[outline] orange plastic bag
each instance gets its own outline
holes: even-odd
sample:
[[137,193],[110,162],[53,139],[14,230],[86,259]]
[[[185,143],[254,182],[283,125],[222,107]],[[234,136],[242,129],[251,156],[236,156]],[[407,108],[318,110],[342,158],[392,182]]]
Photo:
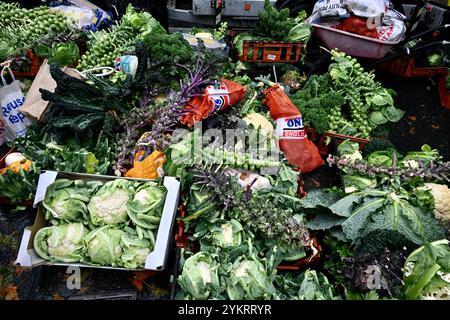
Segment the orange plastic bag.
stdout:
[[289,163],[294,166],[300,169],[302,173],[310,172],[323,165],[324,161],[319,154],[318,149],[308,138],[304,129],[303,120],[300,112],[291,101],[279,85],[275,85],[264,91],[265,98],[264,102],[269,108],[272,119],[276,121],[276,135],[279,140],[279,144],[280,148],[284,153]]
[[145,155],[145,150],[141,150],[136,153],[134,159],[133,167],[125,173],[124,177],[136,178],[151,179],[155,179],[159,177],[158,170],[160,168],[165,164],[166,158],[164,153],[160,151],[153,151],[151,154],[141,161],[140,159]]
[[221,110],[225,110],[231,106],[236,104],[242,100],[246,93],[246,88],[239,84],[230,80],[222,79],[221,84],[219,89],[214,88],[213,86],[208,86],[205,90],[202,96],[193,97],[187,104],[184,110],[187,113],[180,118],[180,122],[185,125],[192,126],[197,122],[208,117],[213,114]]

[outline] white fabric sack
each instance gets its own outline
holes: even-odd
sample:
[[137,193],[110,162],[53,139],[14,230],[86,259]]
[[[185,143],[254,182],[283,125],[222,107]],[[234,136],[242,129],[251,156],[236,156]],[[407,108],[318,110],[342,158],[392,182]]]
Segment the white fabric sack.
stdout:
[[384,41],[395,42],[401,40],[404,36],[406,32],[406,27],[404,22],[405,16],[399,12],[394,10],[388,10],[383,18],[381,27],[377,28],[378,35],[378,39]]
[[385,0],[345,0],[344,3],[350,12],[357,16],[368,18],[372,17],[381,16],[385,13],[389,6],[387,6]]
[[[23,105],[25,98],[21,89],[20,81],[15,79],[13,74],[10,68],[5,66],[1,71],[0,77],[2,86],[0,89],[0,105],[1,109],[0,120],[4,125],[4,135],[3,137],[5,141],[10,141],[14,140],[16,136],[24,136],[26,133],[26,126],[31,123],[28,118],[23,113],[19,111],[19,107]],[[8,85],[4,77],[4,71],[8,71],[13,81]]]
[[50,8],[50,9],[61,12],[65,17],[69,19],[70,23],[70,27],[73,29],[84,30],[88,30],[94,25],[98,24],[98,19],[94,12],[90,9],[81,8],[73,6],[58,6]]
[[315,21],[325,17],[340,17],[348,15],[349,13],[344,2],[346,0],[318,0],[315,4],[313,11],[311,15],[308,19],[309,23]]

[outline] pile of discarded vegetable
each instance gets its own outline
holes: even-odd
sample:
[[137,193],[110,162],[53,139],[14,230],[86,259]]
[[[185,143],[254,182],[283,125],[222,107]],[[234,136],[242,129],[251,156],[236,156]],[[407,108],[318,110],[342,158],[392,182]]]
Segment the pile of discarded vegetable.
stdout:
[[153,250],[155,243],[155,231],[158,227],[161,217],[166,191],[164,187],[155,182],[135,182],[119,179],[104,183],[98,182],[88,182],[77,180],[57,179],[47,190],[43,205],[46,218],[53,225],[39,230],[34,237],[34,247],[37,253],[44,259],[55,262],[81,262],[106,266],[120,266],[130,269],[142,268],[149,253]]
[[[182,246],[179,277],[175,279],[180,299],[445,299],[450,298],[449,185],[450,165],[429,145],[401,156],[386,140],[376,139],[402,118],[404,112],[395,107],[392,90],[385,88],[353,58],[337,50],[325,52],[332,60],[327,73],[307,77],[296,65],[277,66],[282,74],[278,83],[271,82],[270,76],[253,77],[249,71],[256,66],[231,60],[224,49],[224,25],[217,30],[168,34],[149,13],[137,11],[130,6],[120,21],[106,30],[92,31],[78,30],[76,38],[87,38],[87,51],[77,46],[73,36],[57,30],[58,44],[54,48],[48,38],[18,45],[9,34],[7,45],[0,39],[0,53],[9,58],[24,48],[37,50],[49,59],[48,76],[55,84],[53,88],[37,86],[36,93],[46,107],[38,117],[28,116],[30,123],[6,142],[13,149],[0,172],[0,198],[16,206],[29,205],[35,194],[40,170],[108,175],[118,178],[106,183],[58,179],[48,188],[39,208],[45,215],[47,224],[34,235],[33,248],[40,257],[52,263],[77,263],[133,269],[144,268],[146,258],[153,250],[167,190],[159,181],[165,176],[175,176],[181,183],[180,205],[184,214],[179,220]],[[267,1],[252,38],[302,42],[306,47],[312,27],[305,22],[306,14],[290,19],[288,10],[275,10]],[[343,184],[327,189],[302,190],[301,178],[327,164],[342,176]],[[305,131],[308,125],[319,135],[327,132],[345,134],[350,138],[336,146],[337,152],[325,159]],[[0,4],[15,11],[20,20],[9,16],[7,26],[21,24],[22,30],[34,23],[36,13],[50,14],[47,8],[27,10]],[[276,272],[282,265],[297,266],[300,260],[304,263],[293,272]],[[12,102],[10,110],[21,110],[26,97]],[[233,41],[238,51],[247,35],[240,34]],[[355,137],[371,140],[364,148],[353,141]],[[107,73],[88,69],[109,67]],[[146,181],[127,180],[120,177],[150,179]],[[20,49],[6,52],[2,46]]]

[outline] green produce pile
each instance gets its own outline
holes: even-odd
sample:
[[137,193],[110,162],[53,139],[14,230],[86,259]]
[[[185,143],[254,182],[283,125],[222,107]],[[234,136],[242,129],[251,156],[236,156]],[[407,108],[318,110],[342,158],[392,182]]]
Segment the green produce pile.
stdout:
[[[97,31],[69,30],[62,15],[45,7],[22,9],[17,5],[0,4],[4,16],[0,24],[0,62],[31,48],[39,57],[48,59],[50,74],[56,85],[55,90],[38,89],[43,102],[49,104],[39,120],[33,119],[24,136],[5,143],[1,150],[15,149],[0,170],[0,203],[8,203],[5,221],[32,205],[40,170],[90,174],[88,181],[59,179],[49,186],[38,208],[45,218],[45,226],[35,233],[33,247],[39,256],[52,263],[78,263],[132,270],[145,268],[146,258],[154,249],[167,191],[160,181],[164,177],[175,177],[181,184],[179,200],[182,248],[175,248],[181,258],[177,277],[172,278],[179,299],[309,300],[448,299],[450,287],[449,237],[450,233],[450,165],[431,142],[418,150],[401,153],[384,136],[405,114],[394,106],[394,92],[384,86],[354,58],[336,50],[323,53],[327,71],[319,75],[309,63],[311,52],[304,50],[305,59],[293,64],[253,65],[234,60],[234,52],[225,48],[208,49],[210,43],[233,44],[239,53],[244,40],[256,39],[301,42],[306,46],[312,31],[304,12],[292,18],[288,9],[277,10],[267,1],[254,30],[231,38],[224,23],[217,30],[193,29],[186,33],[168,32],[147,12],[129,6],[123,16],[110,27]],[[276,141],[285,111],[288,97],[299,110],[304,123],[321,135],[327,131],[371,140],[364,147],[351,139],[331,145],[324,166],[311,173],[300,172],[289,163],[283,151],[285,146],[304,151],[299,140]],[[111,74],[86,71],[93,68],[113,66],[116,57],[133,54],[138,60],[135,72],[114,70]],[[192,126],[181,124],[190,112],[200,120]],[[275,95],[267,97],[275,85],[280,85],[281,103]],[[188,40],[200,35],[203,40],[192,46]],[[133,284],[149,275],[136,273]],[[74,67],[74,76],[62,66]],[[113,176],[117,179],[105,179],[94,175]],[[276,69],[276,77],[264,74]],[[294,135],[303,133],[301,128],[295,128]],[[3,291],[0,274],[0,299]]]
[[58,179],[48,187],[42,207],[45,212],[46,219],[50,221],[52,225],[39,230],[34,237],[34,247],[39,256],[46,260],[65,263],[82,262],[87,264],[107,266],[117,266],[129,269],[143,268],[148,254],[154,250],[156,234],[161,218],[166,192],[164,187],[155,182],[135,182],[122,179],[113,180],[105,183],[76,180]]
[[147,35],[153,32],[165,32],[158,22],[147,12],[139,13],[129,4],[125,14],[117,24],[112,26],[111,30],[103,30],[95,33],[91,33],[87,52],[81,56],[81,60],[78,66],[78,70],[86,70],[98,67],[113,66],[115,59],[127,52],[133,52],[136,41],[143,38]]
[[292,100],[305,116],[306,121],[320,133],[327,131],[358,137],[369,138],[376,130],[389,123],[397,122],[403,117],[404,112],[394,107],[393,93],[374,80],[374,74],[366,72],[357,61],[344,53],[335,50],[331,52],[333,61],[326,74],[312,77],[307,81],[303,88],[292,96]]
[[290,10],[286,8],[278,11],[270,2],[269,0],[266,0],[263,11],[259,13],[259,19],[253,33],[248,33],[244,32],[239,34],[234,38],[233,43],[240,57],[243,53],[243,42],[246,40],[259,40],[297,42],[303,43],[305,48],[307,43],[310,38],[312,33],[310,25],[304,22],[307,16],[305,11],[300,12],[297,17],[293,18],[290,17]]
[[45,7],[39,7],[32,9],[21,8],[18,4],[14,3],[10,4],[8,3],[0,2],[0,10],[2,13],[2,18],[0,22],[0,60],[2,61],[20,54],[47,39],[56,36],[69,32],[68,26],[68,22],[64,16],[60,13]]

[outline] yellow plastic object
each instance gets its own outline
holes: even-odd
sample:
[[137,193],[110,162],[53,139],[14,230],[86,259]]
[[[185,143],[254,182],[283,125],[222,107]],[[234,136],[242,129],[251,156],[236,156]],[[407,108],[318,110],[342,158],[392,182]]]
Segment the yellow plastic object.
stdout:
[[19,173],[20,169],[25,169],[23,170],[27,171],[30,169],[32,162],[32,161],[27,159],[23,159],[14,162],[8,166],[2,169],[0,169],[0,174],[4,174],[8,169],[10,169],[15,173]]
[[129,170],[125,173],[125,177],[135,178],[154,179],[159,178],[158,169],[164,165],[166,158],[164,153],[160,151],[154,151],[148,156],[142,160],[141,159],[145,154],[145,150],[139,150],[135,155],[134,159],[133,168]]

